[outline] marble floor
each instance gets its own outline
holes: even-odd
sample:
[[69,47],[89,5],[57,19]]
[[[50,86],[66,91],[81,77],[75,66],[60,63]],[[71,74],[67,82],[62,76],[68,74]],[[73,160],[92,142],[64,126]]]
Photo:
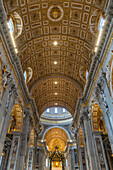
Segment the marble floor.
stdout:
[[52,167],[52,170],[62,170],[62,167]]

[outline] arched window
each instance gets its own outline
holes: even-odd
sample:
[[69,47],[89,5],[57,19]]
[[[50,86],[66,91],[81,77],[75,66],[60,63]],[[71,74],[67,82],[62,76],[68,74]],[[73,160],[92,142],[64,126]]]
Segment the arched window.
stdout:
[[98,27],[99,33],[101,31],[104,24],[104,20],[105,21],[103,16],[101,15],[100,15]]
[[12,18],[10,18],[8,22],[8,24],[11,34],[15,33],[14,32],[14,27]]
[[8,24],[11,34],[13,34],[13,35],[15,39],[20,36],[22,31],[23,25],[22,20],[18,13],[16,12],[14,12],[14,13],[10,15],[8,22]]
[[99,10],[95,10],[93,14],[91,15],[90,22],[90,29],[91,31],[94,35],[98,36],[99,32],[101,31],[104,24],[105,18],[103,13]]
[[88,77],[89,72],[88,74],[88,70],[86,70],[86,81]]
[[14,19],[15,28],[14,32],[15,36],[14,34],[15,38],[16,38],[20,36],[22,32],[23,25],[22,20],[18,13],[15,12],[13,13]]
[[33,73],[32,69],[29,67],[28,67],[24,73],[25,82],[27,83],[31,80]]
[[88,75],[88,70],[83,66],[81,66],[79,70],[79,74],[81,79],[85,82],[87,81]]
[[14,12],[14,13],[10,15],[8,22],[8,26],[10,31],[11,38],[15,49],[15,52],[18,53],[17,47],[16,46],[15,39],[21,35],[23,25],[22,24],[22,20],[18,13]]

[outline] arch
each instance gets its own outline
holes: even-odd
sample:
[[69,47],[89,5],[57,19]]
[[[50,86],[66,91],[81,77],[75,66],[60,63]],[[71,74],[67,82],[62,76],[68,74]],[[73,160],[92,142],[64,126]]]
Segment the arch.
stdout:
[[39,113],[39,117],[48,107],[52,108],[50,107],[56,107],[54,106],[59,107],[65,107],[72,115],[73,116],[74,115],[74,111],[70,104],[67,103],[63,101],[57,100],[54,101],[53,99],[51,103],[51,101],[44,104],[43,107],[42,106]]
[[[67,35],[65,33],[65,37],[68,37],[73,39],[74,38],[75,38],[82,41],[88,45],[86,46],[90,46],[88,47],[93,48],[92,44],[91,44],[86,40],[85,40],[82,38],[75,35],[76,36],[69,35],[71,34]],[[23,51],[24,46],[26,43],[30,44],[32,40],[33,42],[33,40],[36,41],[36,39],[40,37],[40,38],[48,36],[46,35],[41,35],[41,36],[33,38],[34,39],[29,39],[28,41],[23,44],[22,45],[20,48],[21,51]],[[50,34],[50,36],[54,36],[56,34]],[[54,38],[54,40],[57,40],[57,38]],[[57,34],[61,36],[63,35],[59,34]],[[91,49],[90,48],[90,50],[91,50]]]
[[49,130],[54,128],[58,128],[62,129],[67,133],[69,140],[71,139],[69,133],[64,127],[58,126],[50,126],[52,127],[48,127],[45,131],[42,137],[42,139],[43,141],[46,134]]
[[46,140],[46,144],[48,147],[48,151],[54,151],[54,150],[56,146],[59,147],[59,151],[65,151],[67,144],[68,139],[69,141],[69,137],[66,131],[63,129],[59,127],[54,127],[50,129],[49,129],[46,133],[44,137],[45,142]]
[[15,39],[19,37],[20,36],[22,32],[23,24],[22,20],[20,16],[17,12],[13,12],[9,17],[8,22],[8,26],[9,24],[10,31],[13,35],[15,38]]
[[16,44],[15,39],[19,37],[21,35],[23,24],[22,25],[22,20],[18,13],[16,12],[12,12],[14,13],[10,15],[8,21],[8,25],[10,32],[10,34],[14,48],[15,48],[15,52],[18,53],[17,45]]
[[[45,110],[42,114],[40,118],[40,122],[43,124],[52,125],[67,125],[65,124],[69,125],[70,123],[70,126],[73,120],[73,118],[70,112],[66,110],[66,112],[63,112],[64,107],[63,109],[63,107],[58,107],[57,106],[50,108],[51,107],[47,108],[51,111],[47,112],[46,111],[48,110]],[[59,109],[57,111],[57,113],[55,113],[55,108]]]
[[76,85],[79,89],[82,96],[83,90],[83,86],[73,78],[67,75],[61,74],[49,74],[51,75],[47,75],[42,77],[35,81],[36,82],[32,84],[35,84],[33,86],[31,85],[29,89],[30,89],[30,94],[31,94],[33,90],[37,85],[39,83],[44,80],[54,78],[62,78],[70,81]]
[[[58,77],[56,78],[49,78],[42,81],[38,83],[36,87],[34,88],[32,92],[32,96],[30,97],[34,98],[37,106],[37,109],[39,113],[39,116],[46,108],[51,107],[56,105],[59,106],[66,108],[71,114],[73,114],[75,110],[75,106],[77,101],[77,98],[81,96],[81,94],[78,87],[72,82],[69,80]],[[50,84],[53,87],[51,88],[50,89]],[[57,82],[57,84],[54,83]]]
[[[12,119],[10,119],[8,130],[8,132],[13,131],[22,131],[23,124],[23,120],[22,109],[20,105],[19,104],[15,104],[11,112]],[[11,127],[12,126],[14,127]]]
[[102,26],[101,23],[102,25],[101,21],[102,17],[104,20],[105,17],[102,11],[98,9],[96,9],[93,13],[90,18],[90,29],[92,33],[96,36],[97,36],[99,32],[102,27]]

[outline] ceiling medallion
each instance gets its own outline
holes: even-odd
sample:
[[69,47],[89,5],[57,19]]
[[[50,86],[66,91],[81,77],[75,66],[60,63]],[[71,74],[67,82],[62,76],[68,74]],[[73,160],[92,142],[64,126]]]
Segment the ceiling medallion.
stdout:
[[62,18],[64,13],[62,7],[58,5],[55,4],[55,5],[50,6],[47,13],[48,18],[52,21],[60,21]]

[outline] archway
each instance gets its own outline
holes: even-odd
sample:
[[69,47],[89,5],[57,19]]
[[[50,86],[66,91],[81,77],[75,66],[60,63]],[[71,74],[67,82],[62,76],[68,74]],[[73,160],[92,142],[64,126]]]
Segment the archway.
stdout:
[[7,169],[6,167],[8,167],[8,169],[12,169],[11,168],[11,167],[15,168],[15,163],[17,159],[18,151],[19,153],[20,138],[19,134],[21,133],[23,124],[23,118],[22,109],[21,105],[17,104],[16,103],[13,107],[13,108],[11,112],[11,116],[9,122],[7,131],[4,143],[4,146],[1,159],[0,161],[1,163],[1,169]]
[[48,129],[47,131],[46,129],[46,132],[43,137],[46,142],[47,147],[49,152],[50,165],[50,169],[54,170],[59,169],[57,170],[63,169],[65,160],[64,155],[65,150],[67,145],[67,141],[69,140],[69,135],[64,129],[57,126],[58,127],[53,127]]
[[91,123],[92,121],[91,125],[92,124],[93,135],[95,143],[96,151],[99,158],[100,163],[101,167],[105,167],[108,166],[110,170],[111,169],[113,168],[113,160],[112,153],[110,145],[110,143],[107,130],[106,129],[106,125],[105,123],[103,114],[99,104],[97,102],[93,101],[92,102],[92,118]]

